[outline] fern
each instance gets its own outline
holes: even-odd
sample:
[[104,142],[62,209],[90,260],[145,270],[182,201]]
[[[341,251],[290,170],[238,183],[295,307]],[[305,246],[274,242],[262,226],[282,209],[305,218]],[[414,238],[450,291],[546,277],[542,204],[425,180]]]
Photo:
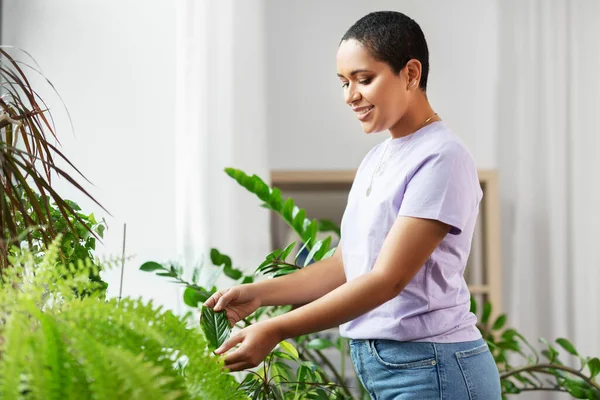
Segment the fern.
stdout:
[[[96,266],[91,263],[82,263],[77,267],[66,268],[57,263],[57,251],[56,244],[48,248],[42,262],[25,252],[16,254],[11,260],[12,268],[5,271],[0,282],[0,319],[5,322],[0,325],[0,399],[37,399],[52,400],[87,399],[100,400],[127,399],[204,400],[248,398],[238,389],[238,384],[232,376],[222,372],[222,362],[212,355],[200,330],[188,328],[184,319],[140,299],[105,300],[102,284],[88,279]],[[82,299],[76,295],[84,290],[89,296]]]

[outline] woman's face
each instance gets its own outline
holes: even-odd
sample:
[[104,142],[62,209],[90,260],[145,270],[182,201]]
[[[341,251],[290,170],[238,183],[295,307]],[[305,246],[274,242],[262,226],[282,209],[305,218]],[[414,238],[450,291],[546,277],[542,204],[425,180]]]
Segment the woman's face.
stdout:
[[409,87],[408,76],[404,68],[399,74],[395,74],[387,63],[375,60],[368,51],[357,40],[351,39],[341,43],[338,50],[336,59],[337,63],[337,74],[342,84],[345,102],[352,108],[362,125],[363,130],[367,133],[380,132],[391,128],[398,123],[406,111],[409,99],[409,88],[413,90],[414,86]]

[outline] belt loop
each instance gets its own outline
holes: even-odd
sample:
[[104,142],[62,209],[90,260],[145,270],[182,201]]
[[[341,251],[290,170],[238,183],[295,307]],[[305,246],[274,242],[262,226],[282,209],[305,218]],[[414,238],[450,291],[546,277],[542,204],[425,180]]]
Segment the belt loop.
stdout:
[[369,353],[372,357],[373,355],[373,350],[374,344],[372,339],[367,339],[367,344],[369,351]]

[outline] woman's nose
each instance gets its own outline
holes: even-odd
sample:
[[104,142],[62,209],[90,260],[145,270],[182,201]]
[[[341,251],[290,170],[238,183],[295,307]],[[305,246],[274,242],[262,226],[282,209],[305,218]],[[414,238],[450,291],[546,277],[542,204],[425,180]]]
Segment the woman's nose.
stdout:
[[345,99],[346,103],[350,105],[355,102],[359,100],[360,100],[361,96],[359,91],[354,88],[352,84],[350,84],[347,89],[345,95]]

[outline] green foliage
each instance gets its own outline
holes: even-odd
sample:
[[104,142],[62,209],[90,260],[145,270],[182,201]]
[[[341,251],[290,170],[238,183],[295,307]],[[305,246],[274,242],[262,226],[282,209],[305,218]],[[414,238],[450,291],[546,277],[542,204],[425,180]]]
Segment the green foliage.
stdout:
[[[41,231],[41,239],[45,245],[49,245],[59,234],[53,229],[49,200],[54,202],[54,208],[67,221],[71,215],[78,220],[77,213],[70,204],[55,191],[51,184],[52,175],[59,176],[80,192],[102,207],[83,187],[80,183],[59,165],[68,165],[75,173],[76,179],[85,178],[55,145],[57,141],[50,112],[36,90],[30,86],[30,80],[24,72],[24,66],[39,73],[36,68],[20,60],[16,60],[4,49],[0,49],[0,121],[0,234],[0,270],[8,266],[8,251],[14,240],[23,233],[22,227],[29,229],[38,229],[40,224],[48,228]],[[75,226],[67,224],[68,230],[77,235]],[[29,213],[24,209],[30,205]],[[21,228],[16,222],[20,219]],[[53,85],[48,81],[49,86],[54,89]],[[83,220],[78,221],[85,225]]]
[[[120,300],[103,301],[103,285],[87,278],[97,266],[89,263],[67,268],[58,263],[58,241],[48,249],[44,258],[40,261],[30,252],[18,253],[11,258],[12,267],[7,271],[0,283],[0,317],[5,323],[0,326],[0,399],[120,399],[242,399],[247,397],[236,389],[238,385],[233,376],[222,373],[222,363],[210,353],[201,330],[187,328],[185,320],[148,302],[127,298]],[[82,299],[71,288],[87,291],[90,295]]]
[[[106,226],[105,220],[97,221],[93,213],[89,214],[83,213],[77,203],[69,200],[64,200],[73,211],[61,212],[55,203],[51,203],[49,198],[32,193],[39,203],[47,204],[47,221],[51,225],[47,228],[41,225],[45,223],[33,212],[33,206],[28,198],[23,195],[25,191],[21,190],[21,201],[25,214],[17,214],[15,219],[16,229],[19,235],[13,242],[18,248],[26,248],[38,259],[42,260],[46,248],[45,235],[51,231],[55,237],[60,237],[59,250],[59,262],[64,265],[72,264],[77,266],[79,260],[92,260],[96,265],[98,270],[102,270],[94,255],[95,254],[97,237],[102,239]],[[89,276],[92,281],[101,282],[107,288],[107,283],[101,280],[99,274]],[[38,224],[36,229],[29,228],[25,220],[26,215],[33,223]]]
[[[556,340],[556,344],[570,355],[578,357],[581,363],[581,369],[567,367],[561,359],[557,347],[541,339],[546,348],[540,352],[535,348],[515,329],[506,327],[507,315],[493,316],[492,305],[487,301],[479,311],[477,303],[471,299],[471,310],[479,316],[480,324],[479,328],[488,344],[501,374],[501,382],[504,396],[534,390],[551,390],[568,393],[577,398],[600,400],[600,387],[596,379],[600,372],[600,359],[581,357],[572,343],[562,338]],[[294,338],[290,343],[284,342],[269,355],[257,372],[250,372],[239,387],[254,399],[355,399],[342,378],[345,374],[345,358],[348,354],[347,340],[339,337],[335,344],[318,334]],[[297,271],[312,262],[331,256],[336,249],[331,247],[331,237],[317,241],[317,232],[333,232],[339,234],[339,228],[329,221],[310,220],[306,216],[306,211],[296,206],[292,199],[283,199],[278,188],[271,188],[256,175],[250,176],[239,170],[228,168],[225,172],[261,200],[263,207],[273,211],[286,221],[305,243],[291,261],[296,242],[270,253],[256,269],[255,273],[276,277]],[[147,263],[140,268],[147,271],[171,271],[170,276],[177,282],[186,286],[183,298],[188,306],[196,307],[218,290],[214,287],[209,289],[199,286],[197,282],[189,283],[181,278],[181,270],[178,274],[156,263]],[[231,258],[212,248],[210,261],[224,274],[238,283],[251,282],[252,277],[225,272],[232,266]],[[248,326],[263,317],[272,317],[288,311],[291,307],[262,307],[243,321]],[[321,351],[326,349],[337,349],[342,357],[341,370],[337,369]],[[524,365],[515,366],[509,363],[515,355],[526,361]],[[298,258],[305,249],[310,249],[304,264],[298,266]],[[358,398],[367,400],[368,396],[363,390]],[[226,333],[217,329],[214,336]],[[357,379],[357,387],[363,388]]]
[[[553,344],[542,338],[540,342],[545,348],[541,351],[532,346],[526,338],[516,330],[512,328],[505,328],[507,318],[505,314],[499,315],[491,324],[492,304],[487,301],[484,305],[479,328],[488,344],[501,374],[501,383],[504,394],[518,394],[525,391],[542,390],[548,390],[568,393],[575,398],[595,400],[600,400],[600,385],[596,379],[600,369],[600,360],[581,356],[573,344],[568,339],[558,338],[555,342],[569,355],[575,357],[579,360],[581,368],[571,368],[561,358],[560,350]],[[522,365],[512,365],[510,360],[519,359]],[[472,311],[477,312],[477,304],[472,299]]]

